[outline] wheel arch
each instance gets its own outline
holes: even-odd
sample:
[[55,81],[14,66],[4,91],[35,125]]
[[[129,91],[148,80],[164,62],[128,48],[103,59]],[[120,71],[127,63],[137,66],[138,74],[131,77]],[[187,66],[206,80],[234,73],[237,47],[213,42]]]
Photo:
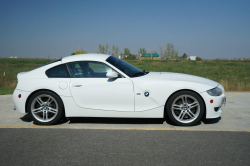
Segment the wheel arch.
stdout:
[[164,118],[166,118],[167,114],[166,112],[167,110],[166,106],[167,108],[167,104],[170,98],[175,94],[182,91],[188,91],[193,92],[199,96],[200,96],[200,97],[202,100],[204,105],[205,111],[203,117],[202,118],[203,120],[206,116],[207,109],[206,108],[206,104],[203,98],[200,94],[193,90],[189,89],[182,89],[178,90],[172,93],[168,98],[165,103],[164,110]]
[[28,102],[33,94],[34,94],[40,91],[48,91],[53,93],[58,96],[61,100],[63,104],[63,108],[64,114],[65,116],[65,108],[64,103],[62,99],[56,92],[49,89],[39,89],[34,91],[30,94],[29,95],[26,101],[25,106],[25,113],[27,113],[27,108]]

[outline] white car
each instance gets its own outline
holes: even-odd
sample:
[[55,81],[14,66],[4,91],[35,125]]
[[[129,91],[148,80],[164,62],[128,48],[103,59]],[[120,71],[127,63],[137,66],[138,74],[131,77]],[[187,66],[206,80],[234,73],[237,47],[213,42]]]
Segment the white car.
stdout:
[[218,83],[208,79],[191,75],[167,72],[145,72],[111,55],[99,54],[84,54],[65,57],[28,72],[22,72],[17,75],[18,83],[13,95],[13,99],[17,110],[22,113],[28,113],[36,124],[45,125],[51,125],[56,123],[64,117],[95,117],[140,118],[168,118],[176,125],[186,126],[195,124],[203,118],[216,118],[221,116],[222,111],[221,107],[226,100],[225,94],[223,86]]

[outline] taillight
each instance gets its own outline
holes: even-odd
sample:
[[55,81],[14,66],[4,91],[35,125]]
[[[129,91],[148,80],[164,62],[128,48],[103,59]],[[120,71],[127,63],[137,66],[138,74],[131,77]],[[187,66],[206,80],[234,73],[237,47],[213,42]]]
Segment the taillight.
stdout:
[[21,98],[21,94],[20,95],[19,93],[18,98]]

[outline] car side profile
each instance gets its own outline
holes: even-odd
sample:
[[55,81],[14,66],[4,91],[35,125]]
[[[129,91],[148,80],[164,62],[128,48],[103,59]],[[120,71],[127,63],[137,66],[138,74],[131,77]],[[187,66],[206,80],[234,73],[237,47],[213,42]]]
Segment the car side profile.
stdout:
[[187,126],[196,124],[203,118],[216,118],[221,116],[222,110],[222,106],[226,101],[225,92],[223,86],[216,82],[205,78],[185,74],[166,72],[145,72],[120,59],[110,55],[102,54],[84,54],[80,55],[69,56],[52,62],[31,71],[19,73],[17,76],[18,83],[13,95],[13,100],[18,111],[22,113],[28,113],[35,123],[41,125],[52,125],[58,122],[64,117],[100,117],[133,118],[164,118],[168,117],[175,125]]

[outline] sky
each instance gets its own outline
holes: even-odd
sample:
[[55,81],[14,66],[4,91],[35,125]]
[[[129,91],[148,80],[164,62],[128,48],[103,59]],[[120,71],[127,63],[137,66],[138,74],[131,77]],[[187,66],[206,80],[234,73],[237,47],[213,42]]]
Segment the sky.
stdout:
[[166,48],[167,43],[172,43],[181,56],[184,52],[190,56],[198,56],[205,59],[216,58],[242,58],[246,57],[250,58],[250,0],[152,0],[79,0],[0,0],[0,57],[6,57],[15,56],[23,58],[55,58],[68,56],[80,47],[82,47],[89,53],[95,52],[95,48],[100,44],[106,45],[108,43],[111,52],[111,45],[118,46],[120,52],[124,52],[124,48],[129,48],[132,54],[138,54],[139,48],[144,48],[148,51],[156,51],[160,53],[159,46]]

